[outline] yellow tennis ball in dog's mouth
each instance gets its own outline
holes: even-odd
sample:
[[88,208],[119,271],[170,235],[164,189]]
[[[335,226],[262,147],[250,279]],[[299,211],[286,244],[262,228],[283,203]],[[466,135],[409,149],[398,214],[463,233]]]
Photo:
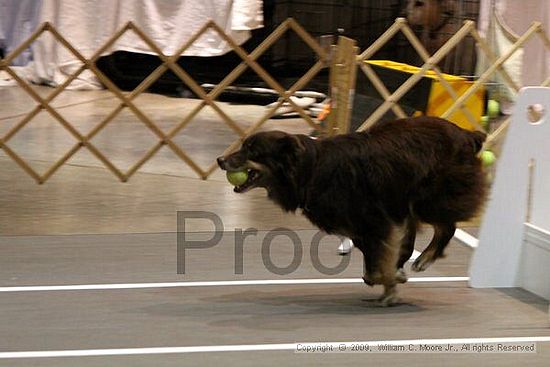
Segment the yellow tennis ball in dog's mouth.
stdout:
[[247,171],[227,171],[226,173],[226,177],[229,183],[233,185],[234,186],[239,186],[244,184],[248,179],[248,175]]

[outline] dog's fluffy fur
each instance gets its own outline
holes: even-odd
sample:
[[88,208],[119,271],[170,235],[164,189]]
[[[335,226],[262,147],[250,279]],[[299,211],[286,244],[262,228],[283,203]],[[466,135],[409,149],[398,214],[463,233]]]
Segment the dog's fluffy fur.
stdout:
[[444,249],[454,234],[456,222],[471,218],[481,205],[485,194],[485,186],[481,163],[477,156],[485,138],[484,133],[466,131],[443,119],[432,117],[418,117],[377,124],[367,131],[316,140],[304,135],[292,135],[279,131],[261,132],[249,137],[244,141],[240,150],[217,160],[222,169],[231,171],[247,169],[249,173],[249,181],[235,188],[236,192],[245,192],[255,187],[265,187],[269,197],[287,211],[293,212],[299,208],[310,221],[326,232],[350,237],[364,255],[365,267],[364,281],[369,285],[380,284],[384,285],[384,293],[380,300],[381,305],[390,305],[396,301],[396,284],[407,280],[402,268],[412,254],[418,222],[430,223],[434,228],[434,236],[429,245],[412,265],[413,270],[422,271],[443,254]]

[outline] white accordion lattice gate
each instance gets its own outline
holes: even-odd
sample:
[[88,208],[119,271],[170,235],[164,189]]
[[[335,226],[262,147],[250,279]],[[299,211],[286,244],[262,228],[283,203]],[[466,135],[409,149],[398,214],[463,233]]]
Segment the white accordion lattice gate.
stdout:
[[[206,179],[217,167],[215,162],[205,168],[199,166],[185,151],[172,140],[205,106],[210,106],[220,117],[223,122],[238,134],[239,138],[227,147],[226,152],[233,150],[239,145],[242,139],[255,131],[266,122],[285,101],[314,129],[322,129],[306,112],[289,97],[309,82],[328,63],[328,54],[294,19],[288,19],[275,29],[255,50],[248,54],[238,45],[213,21],[209,21],[177,50],[173,56],[166,56],[154,42],[131,21],[118,31],[88,59],[84,56],[60,34],[52,24],[44,23],[24,42],[4,59],[0,59],[0,70],[5,70],[37,104],[33,109],[0,139],[0,148],[39,183],[43,183],[77,152],[82,148],[86,148],[124,183],[163,146],[167,146],[202,178]],[[45,99],[40,96],[9,67],[10,62],[40,36],[43,32],[48,32],[83,64],[61,84],[56,87]],[[99,122],[88,134],[82,134],[50,105],[51,101],[64,90],[86,69],[94,73],[107,89],[120,100],[119,105]],[[72,135],[77,143],[42,174],[38,173],[19,155],[9,147],[8,143],[11,138],[34,118],[41,110],[45,110],[54,118]],[[129,94],[125,94],[103,73],[96,66],[97,59],[126,33],[132,31],[150,47],[163,62],[151,73]],[[125,108],[129,109],[139,120],[157,136],[158,140],[152,148],[124,173],[90,141]],[[132,101],[150,86],[169,69],[198,96],[202,101],[175,126],[166,134]],[[208,30],[213,30],[225,41],[243,61],[208,93],[184,70],[177,63],[178,57]],[[265,115],[245,130],[221,109],[215,101],[216,97],[242,74],[249,66],[267,85],[279,94],[278,102],[266,111]],[[288,31],[293,31],[318,55],[318,61],[298,80],[287,91],[268,73],[256,61],[265,51]]]

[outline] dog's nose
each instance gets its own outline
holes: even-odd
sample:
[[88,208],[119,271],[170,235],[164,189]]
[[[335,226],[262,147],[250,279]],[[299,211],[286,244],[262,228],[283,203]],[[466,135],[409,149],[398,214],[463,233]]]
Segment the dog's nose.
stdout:
[[224,157],[222,156],[221,156],[217,158],[217,162],[219,166],[221,169],[225,169],[225,165],[226,161]]

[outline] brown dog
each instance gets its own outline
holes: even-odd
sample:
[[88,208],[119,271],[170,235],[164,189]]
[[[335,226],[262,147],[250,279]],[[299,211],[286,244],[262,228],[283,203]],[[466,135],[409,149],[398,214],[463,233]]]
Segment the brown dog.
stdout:
[[407,280],[402,268],[413,252],[418,222],[431,223],[435,232],[430,244],[413,264],[413,270],[422,271],[440,257],[455,231],[457,222],[471,218],[481,205],[485,194],[485,181],[478,155],[486,134],[464,130],[445,120],[433,117],[418,117],[377,124],[367,131],[316,140],[304,135],[292,135],[280,131],[262,132],[248,137],[243,143],[241,149],[225,157],[218,158],[219,167],[227,171],[248,170],[248,181],[234,188],[235,192],[242,193],[256,187],[266,188],[269,197],[287,211],[294,211],[299,208],[310,221],[328,233],[349,237],[364,255],[365,267],[364,281],[369,285],[382,284],[385,288],[379,304],[386,306],[396,302],[396,284]]

